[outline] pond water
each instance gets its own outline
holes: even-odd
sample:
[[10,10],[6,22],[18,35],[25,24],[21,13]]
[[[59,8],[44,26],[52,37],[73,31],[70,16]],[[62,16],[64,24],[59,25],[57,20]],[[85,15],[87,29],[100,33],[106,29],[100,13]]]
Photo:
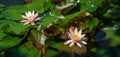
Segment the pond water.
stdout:
[[23,0],[0,0],[0,4],[3,4],[7,6],[14,5],[19,5],[17,4],[21,5],[19,4],[25,4],[25,1]]

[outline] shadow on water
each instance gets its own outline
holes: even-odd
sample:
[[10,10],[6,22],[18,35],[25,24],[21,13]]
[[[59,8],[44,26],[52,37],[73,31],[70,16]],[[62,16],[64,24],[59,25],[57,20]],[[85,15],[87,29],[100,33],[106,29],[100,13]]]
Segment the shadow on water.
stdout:
[[0,4],[3,4],[7,6],[16,5],[20,5],[25,4],[25,1],[23,0],[0,0]]

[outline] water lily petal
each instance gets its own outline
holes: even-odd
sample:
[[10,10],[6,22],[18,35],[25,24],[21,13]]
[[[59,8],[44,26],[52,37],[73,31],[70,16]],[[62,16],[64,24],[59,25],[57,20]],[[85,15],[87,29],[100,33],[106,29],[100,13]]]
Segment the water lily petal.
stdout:
[[79,1],[81,0],[77,0],[77,3],[81,2]]
[[76,43],[72,42],[71,42],[69,46],[70,47],[74,45]]
[[79,35],[81,35],[82,31],[81,29],[79,32]]
[[80,47],[82,47],[80,43],[76,42],[76,45]]
[[70,40],[69,40],[63,44],[67,44],[70,43],[70,47],[74,45],[75,44],[80,47],[81,47],[81,44],[79,43],[86,44],[87,44],[84,40],[83,38],[86,38],[84,36],[87,34],[81,34],[82,32],[82,30],[78,31],[78,29],[76,27],[74,31],[70,30],[72,29],[68,30],[71,32],[69,33],[68,31],[67,35],[68,34]]
[[25,15],[28,16],[29,16],[28,12],[26,12]]
[[25,22],[24,25],[31,23],[29,24],[34,25],[35,25],[35,21],[42,19],[42,17],[37,17],[38,15],[39,14],[34,12],[36,11],[29,12],[31,11],[29,11],[24,14],[26,15],[20,15],[24,18],[28,20],[19,21],[21,22]]
[[71,35],[74,33],[73,30],[69,29]]
[[33,11],[32,14],[33,16],[35,13],[35,11]]
[[65,44],[65,45],[70,43],[74,40],[67,40],[64,44]]
[[35,21],[42,19],[42,17],[38,17],[40,18],[36,18]]
[[81,36],[81,38],[85,38],[83,37],[87,34],[83,34],[79,36]]
[[23,21],[19,21],[22,22],[27,22],[29,20],[21,20]]
[[38,15],[38,11],[34,16],[35,19]]
[[68,35],[70,39],[73,39],[71,34],[68,32]]
[[31,23],[28,21],[23,24],[25,25]]
[[20,15],[24,18],[27,19],[27,17],[23,15]]
[[32,14],[29,10],[28,13],[30,16]]
[[35,25],[35,23],[33,22],[31,22],[31,25]]
[[81,41],[81,43],[86,44],[88,44],[84,41]]
[[74,33],[77,34],[78,34],[78,30],[79,29],[75,28]]

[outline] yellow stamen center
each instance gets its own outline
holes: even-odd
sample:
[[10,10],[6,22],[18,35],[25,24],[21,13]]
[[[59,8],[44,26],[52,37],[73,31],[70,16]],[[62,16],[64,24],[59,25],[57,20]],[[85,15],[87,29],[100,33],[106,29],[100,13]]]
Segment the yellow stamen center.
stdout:
[[32,18],[33,16],[34,15],[29,15],[28,18]]
[[77,34],[73,34],[72,37],[75,38],[79,38],[81,37]]

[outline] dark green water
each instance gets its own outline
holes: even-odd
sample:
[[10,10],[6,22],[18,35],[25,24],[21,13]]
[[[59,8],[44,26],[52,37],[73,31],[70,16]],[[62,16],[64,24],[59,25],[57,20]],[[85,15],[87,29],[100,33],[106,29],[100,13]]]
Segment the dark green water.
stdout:
[[0,4],[3,4],[7,6],[16,5],[26,4],[25,3],[25,1],[23,0],[0,0]]

